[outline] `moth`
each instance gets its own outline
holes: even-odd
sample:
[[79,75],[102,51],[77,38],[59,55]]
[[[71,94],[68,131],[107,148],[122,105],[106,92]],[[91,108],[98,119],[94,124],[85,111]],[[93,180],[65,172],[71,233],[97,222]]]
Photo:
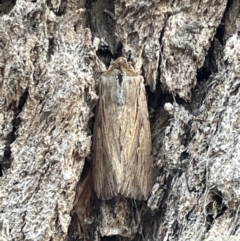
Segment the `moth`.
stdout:
[[99,100],[96,108],[93,139],[93,175],[94,189],[97,196],[104,201],[118,196],[122,196],[140,200],[146,200],[152,187],[152,175],[151,140],[150,126],[145,89],[143,77],[138,74],[125,58],[121,57],[112,63],[108,70],[101,75],[99,87]]

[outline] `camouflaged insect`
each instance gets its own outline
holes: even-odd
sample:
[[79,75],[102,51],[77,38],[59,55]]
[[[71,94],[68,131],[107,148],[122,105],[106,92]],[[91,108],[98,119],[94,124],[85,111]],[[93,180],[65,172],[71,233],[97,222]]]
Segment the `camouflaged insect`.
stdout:
[[93,160],[93,172],[94,188],[98,197],[103,200],[110,199],[119,195],[122,196],[140,200],[144,200],[148,198],[152,185],[152,176],[151,139],[149,118],[143,77],[139,75],[125,59],[121,57],[114,62],[107,71],[102,74],[99,89],[99,100],[96,109],[93,142],[93,149],[94,153]]

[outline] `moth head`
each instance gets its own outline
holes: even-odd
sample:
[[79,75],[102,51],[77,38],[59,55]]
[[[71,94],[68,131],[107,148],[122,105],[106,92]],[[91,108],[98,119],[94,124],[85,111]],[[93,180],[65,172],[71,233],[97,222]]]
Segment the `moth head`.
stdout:
[[111,71],[115,69],[117,69],[130,75],[130,76],[134,76],[139,75],[138,72],[135,71],[131,64],[132,63],[127,62],[127,59],[123,57],[119,57],[118,59],[112,62],[110,67],[109,68],[110,72]]

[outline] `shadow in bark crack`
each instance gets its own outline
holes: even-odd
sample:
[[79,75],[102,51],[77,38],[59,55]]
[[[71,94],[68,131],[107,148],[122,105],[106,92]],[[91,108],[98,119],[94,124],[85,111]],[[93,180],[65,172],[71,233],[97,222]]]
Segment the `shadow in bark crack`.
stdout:
[[4,152],[3,164],[4,168],[9,168],[11,164],[11,144],[15,141],[16,137],[16,132],[19,127],[21,123],[21,120],[19,116],[18,116],[21,112],[27,100],[28,96],[28,90],[25,90],[25,91],[22,96],[21,96],[17,107],[13,106],[17,103],[13,103],[10,107],[10,109],[12,108],[14,112],[14,117],[12,121],[12,132],[8,133],[7,137],[6,138],[6,142]]
[[223,199],[222,194],[220,191],[216,190],[211,190],[210,196],[211,194],[211,200],[206,207],[206,214],[207,212],[206,219],[206,229],[209,231],[215,219],[216,219],[223,215],[226,210],[228,209]]
[[116,40],[115,31],[115,23],[116,21],[114,13],[114,1],[110,0],[91,0],[86,2],[86,6],[88,18],[87,19],[87,26],[91,29],[93,34],[93,38],[99,38],[99,43],[98,47],[97,54],[100,60],[108,67],[110,64],[111,59],[116,59],[121,56],[122,52],[122,43]]
[[16,3],[16,0],[0,0],[0,17],[5,14],[7,14],[12,10]]

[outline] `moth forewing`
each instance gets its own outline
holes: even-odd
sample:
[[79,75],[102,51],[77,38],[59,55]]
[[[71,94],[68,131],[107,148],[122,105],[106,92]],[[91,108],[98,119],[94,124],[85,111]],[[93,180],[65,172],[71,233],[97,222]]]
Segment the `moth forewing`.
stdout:
[[94,154],[93,159],[93,170],[94,188],[98,197],[102,199],[110,199],[116,196],[120,195],[140,200],[147,199],[152,186],[152,170],[151,147],[151,138],[145,90],[143,82],[143,77],[138,74],[124,58],[118,58],[111,66],[101,77],[99,89],[99,100],[96,108],[96,112],[94,128],[93,143]]

